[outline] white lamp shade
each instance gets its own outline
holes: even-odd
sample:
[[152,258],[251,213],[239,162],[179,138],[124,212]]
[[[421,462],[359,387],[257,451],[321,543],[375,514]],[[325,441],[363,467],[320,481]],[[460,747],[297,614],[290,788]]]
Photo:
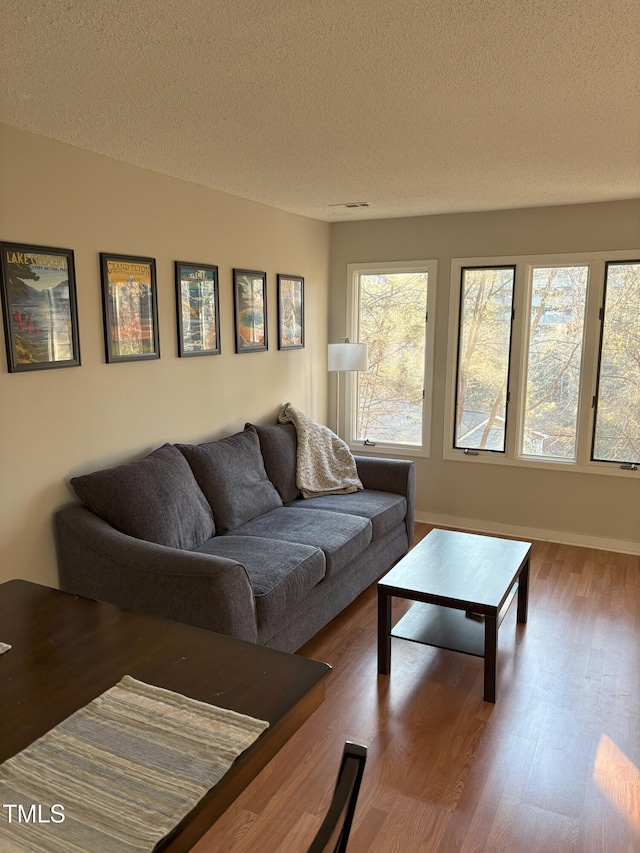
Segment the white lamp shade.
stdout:
[[368,343],[350,343],[328,344],[328,371],[366,371],[368,368]]

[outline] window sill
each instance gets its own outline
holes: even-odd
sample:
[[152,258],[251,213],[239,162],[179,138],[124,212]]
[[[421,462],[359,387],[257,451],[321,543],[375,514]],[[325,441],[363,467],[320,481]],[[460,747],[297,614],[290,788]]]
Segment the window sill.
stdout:
[[405,458],[429,458],[430,454],[427,450],[419,447],[406,445],[392,445],[379,442],[374,445],[364,445],[360,443],[349,442],[348,445],[353,455],[364,456],[368,455],[375,456],[397,456]]
[[541,458],[508,457],[499,455],[495,452],[478,450],[476,454],[465,454],[463,450],[453,450],[449,448],[444,451],[443,459],[449,461],[459,461],[522,468],[529,468],[567,473],[596,474],[608,476],[629,477],[640,477],[640,468],[633,470],[620,468],[620,463],[592,462],[581,463],[572,461],[553,461]]

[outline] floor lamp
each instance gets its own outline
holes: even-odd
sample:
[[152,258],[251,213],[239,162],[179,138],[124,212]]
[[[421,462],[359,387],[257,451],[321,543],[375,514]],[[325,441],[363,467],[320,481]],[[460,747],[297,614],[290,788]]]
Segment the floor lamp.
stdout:
[[341,343],[328,345],[328,371],[338,373],[336,384],[336,434],[339,435],[340,421],[339,417],[340,395],[340,374],[346,371],[366,371],[368,367],[368,343],[351,343],[347,337]]

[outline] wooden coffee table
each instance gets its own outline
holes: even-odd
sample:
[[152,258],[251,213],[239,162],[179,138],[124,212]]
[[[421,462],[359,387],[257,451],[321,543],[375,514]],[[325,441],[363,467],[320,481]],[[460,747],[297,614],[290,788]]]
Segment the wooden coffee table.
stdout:
[[[496,702],[498,628],[517,591],[517,622],[525,624],[527,619],[530,553],[532,543],[444,530],[434,529],[378,582],[378,673],[389,674],[391,661],[391,636],[484,658],[484,700],[490,702]],[[392,629],[391,604],[393,596],[415,601],[405,615]]]

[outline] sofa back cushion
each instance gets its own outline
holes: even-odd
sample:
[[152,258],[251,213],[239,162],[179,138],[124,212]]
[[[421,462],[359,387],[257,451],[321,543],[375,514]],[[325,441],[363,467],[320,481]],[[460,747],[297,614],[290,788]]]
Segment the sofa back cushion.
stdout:
[[88,507],[118,530],[136,538],[179,549],[194,550],[216,533],[211,509],[197,483],[189,466],[180,451],[174,445],[166,444],[139,461],[73,478],[71,484],[77,495]]
[[296,483],[297,458],[297,436],[295,426],[289,423],[263,426],[253,424],[253,427],[258,435],[262,454],[267,475],[275,487],[283,503],[298,499],[302,495]]
[[214,442],[197,445],[178,445],[188,462],[194,475],[212,510],[217,533],[225,533],[254,518],[282,505],[282,500],[266,473],[257,433],[250,427],[241,432]]

